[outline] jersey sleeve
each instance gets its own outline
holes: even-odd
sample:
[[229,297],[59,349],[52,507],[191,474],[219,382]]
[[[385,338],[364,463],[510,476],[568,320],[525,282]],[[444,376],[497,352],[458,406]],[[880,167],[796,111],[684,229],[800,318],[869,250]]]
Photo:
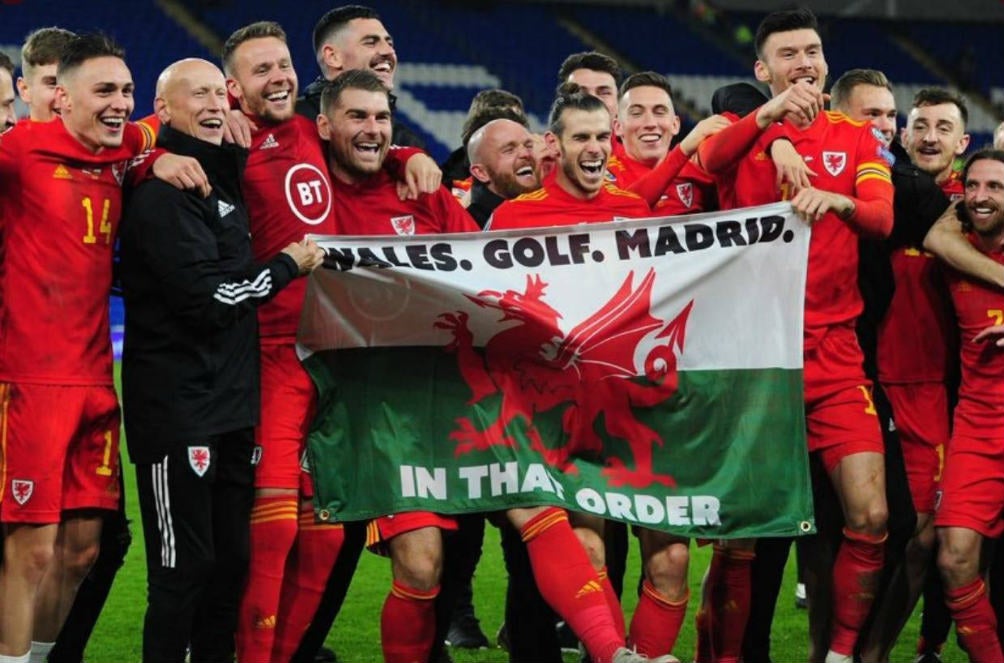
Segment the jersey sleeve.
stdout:
[[893,188],[891,178],[890,164],[882,154],[882,147],[871,131],[863,130],[858,144],[855,181],[855,210],[847,220],[857,231],[867,236],[883,238],[889,236],[893,226]]
[[435,194],[443,223],[443,231],[452,233],[467,232],[477,232],[481,230],[475,221],[459,202],[445,187],[441,187],[439,191]]
[[702,141],[697,151],[698,162],[703,169],[713,175],[724,173],[737,165],[740,159],[750,151],[760,136],[762,132],[756,121],[757,112],[752,112],[741,119],[737,119],[731,114],[725,116],[733,120],[733,124]]
[[672,181],[689,162],[689,158],[677,144],[654,169],[631,185],[628,190],[638,195],[647,203],[650,208],[654,208]]
[[[132,232],[137,249],[135,259],[143,260],[162,286],[167,305],[180,318],[193,327],[208,330],[225,328],[273,297],[298,274],[295,262],[283,253],[264,265],[252,265],[246,269],[231,273],[221,271],[217,240],[204,222],[205,204],[192,195],[172,190],[165,193],[166,184],[151,183],[137,192],[130,206],[130,222],[143,225]],[[159,191],[162,195],[148,195]]]
[[384,169],[395,181],[403,181],[404,179],[407,161],[416,154],[424,154],[423,150],[414,147],[392,146],[388,151],[384,161]]

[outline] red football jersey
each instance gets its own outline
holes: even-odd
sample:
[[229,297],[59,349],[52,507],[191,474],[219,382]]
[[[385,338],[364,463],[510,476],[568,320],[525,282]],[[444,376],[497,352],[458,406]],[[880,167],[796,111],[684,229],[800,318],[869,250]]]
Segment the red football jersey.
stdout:
[[478,225],[447,189],[443,186],[436,192],[419,196],[417,200],[400,200],[397,194],[396,182],[386,172],[380,171],[361,184],[350,185],[334,179],[336,224],[338,234],[349,235],[407,235],[464,232],[480,232]]
[[[653,208],[660,215],[681,215],[701,212],[707,210],[707,201],[712,200],[715,195],[714,179],[691,161],[688,161],[677,176],[672,181]],[[630,189],[636,182],[650,173],[653,168],[625,154],[621,156],[611,156],[608,162],[608,170],[612,183],[622,189]]]
[[[815,188],[855,198],[858,209],[855,215],[858,219],[866,207],[870,221],[877,221],[887,232],[892,225],[892,206],[893,192],[889,165],[882,154],[884,149],[867,124],[851,120],[845,114],[826,111],[818,115],[810,126],[802,131],[789,122],[776,124],[760,135],[749,152],[739,160],[733,170],[722,174],[720,180],[732,179],[725,188],[729,199],[722,199],[723,204],[734,207],[743,207],[773,203],[788,197],[777,188],[775,168],[769,154],[769,145],[777,138],[788,138],[816,175],[811,180]],[[813,343],[826,327],[853,323],[863,308],[857,284],[858,258],[858,236],[848,223],[830,212],[813,225],[810,244],[806,293],[805,326],[807,343]],[[711,148],[728,142],[724,131],[711,138],[724,137]]]
[[[291,243],[301,241],[306,234],[331,234],[335,232],[332,189],[322,144],[315,124],[298,115],[287,121],[270,125],[256,118],[251,118],[259,128],[252,134],[252,143],[243,181],[243,194],[250,217],[252,247],[256,261],[269,260]],[[270,301],[258,309],[262,342],[292,342],[295,338],[306,287],[305,279],[297,279]]]
[[606,183],[593,199],[583,200],[572,196],[559,186],[555,176],[546,179],[543,187],[502,203],[493,214],[485,230],[498,230],[514,228],[534,228],[583,223],[612,221],[621,218],[642,218],[652,216],[649,206],[637,195]]
[[4,257],[0,270],[0,381],[69,385],[112,385],[112,361],[108,301],[112,278],[113,247],[122,209],[122,182],[131,159],[150,147],[147,134],[134,124],[126,124],[122,146],[93,153],[70,135],[59,118],[48,123],[20,122],[0,139],[0,217],[3,221]]
[[[999,439],[1004,413],[1004,349],[997,347],[993,341],[974,343],[972,339],[979,332],[991,325],[1004,323],[1004,291],[977,280],[972,280],[953,270],[948,270],[948,282],[960,332],[961,381],[958,404],[955,409],[953,434],[974,438]],[[1004,255],[1000,251],[989,254],[995,261],[1004,264]]]
[[[918,247],[903,247],[896,250],[890,257],[895,286],[889,308],[879,327],[877,353],[878,373],[879,381],[884,384],[897,384],[923,382],[944,382],[956,357],[957,332],[946,287],[942,265],[933,255]],[[964,190],[958,171],[952,174],[940,187],[951,200],[962,198]]]

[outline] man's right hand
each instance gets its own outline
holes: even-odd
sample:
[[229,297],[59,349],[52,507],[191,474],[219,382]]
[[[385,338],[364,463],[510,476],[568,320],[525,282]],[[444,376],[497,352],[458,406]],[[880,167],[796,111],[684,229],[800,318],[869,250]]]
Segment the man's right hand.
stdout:
[[826,97],[820,90],[810,83],[794,83],[759,108],[756,117],[757,125],[763,130],[772,123],[783,120],[786,116],[791,115],[796,122],[803,124],[811,123],[824,107]]
[[322,264],[325,254],[324,250],[316,244],[313,240],[306,239],[300,242],[295,242],[288,245],[282,252],[290,256],[296,262],[300,275],[304,275],[309,273]]

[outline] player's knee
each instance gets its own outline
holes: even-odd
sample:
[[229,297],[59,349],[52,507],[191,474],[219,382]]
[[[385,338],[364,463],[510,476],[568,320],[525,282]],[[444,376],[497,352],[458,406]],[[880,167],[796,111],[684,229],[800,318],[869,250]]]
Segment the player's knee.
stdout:
[[678,600],[686,594],[687,588],[687,576],[689,560],[689,548],[687,544],[673,543],[653,554],[646,564],[645,568],[647,579],[661,594],[673,600]]
[[16,547],[12,550],[8,548],[5,552],[4,566],[12,573],[16,574],[34,585],[39,584],[47,571],[53,563],[55,558],[55,552],[54,545],[42,543],[37,543],[32,545]]
[[873,536],[882,536],[887,532],[888,510],[884,500],[875,500],[862,509],[855,510],[847,515],[847,527],[854,532],[866,534]]
[[962,586],[974,580],[978,574],[978,560],[966,550],[953,545],[949,542],[943,540],[938,552],[937,566],[948,587],[952,588]]
[[97,541],[83,545],[74,546],[73,548],[63,551],[62,556],[64,570],[70,577],[74,577],[82,581],[88,574],[99,557],[100,549],[100,545]]
[[442,552],[427,548],[419,548],[404,550],[392,560],[393,574],[395,579],[409,586],[422,591],[428,591],[439,585],[442,572]]

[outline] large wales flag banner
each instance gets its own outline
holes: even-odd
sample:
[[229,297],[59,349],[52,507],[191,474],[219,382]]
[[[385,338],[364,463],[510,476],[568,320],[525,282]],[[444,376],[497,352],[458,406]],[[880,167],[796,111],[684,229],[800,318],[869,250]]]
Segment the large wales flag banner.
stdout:
[[299,334],[300,354],[318,389],[318,412],[309,436],[309,465],[315,481],[317,515],[321,520],[357,520],[409,510],[458,513],[552,504],[686,536],[705,537],[791,536],[813,530],[802,392],[802,323],[809,231],[784,204],[712,214],[515,231],[422,236],[409,234],[409,218],[395,219],[399,236],[318,238],[330,258],[311,276]]

